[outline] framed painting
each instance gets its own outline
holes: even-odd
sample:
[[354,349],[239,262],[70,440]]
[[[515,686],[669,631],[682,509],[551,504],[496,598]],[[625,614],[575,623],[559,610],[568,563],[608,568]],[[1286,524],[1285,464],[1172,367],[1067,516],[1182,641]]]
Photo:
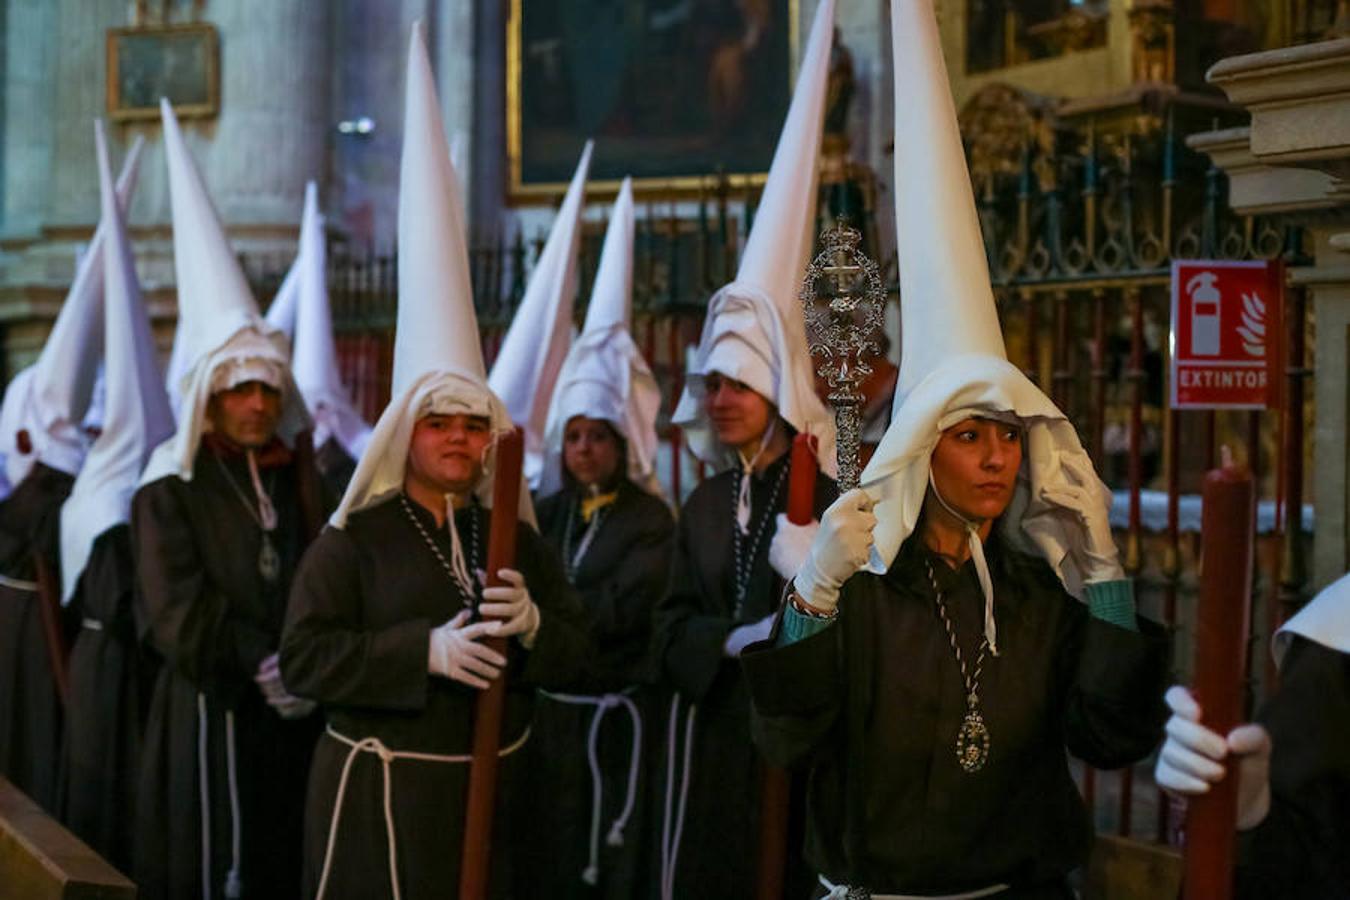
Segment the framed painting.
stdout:
[[108,29],[106,41],[106,96],[108,117],[115,121],[159,118],[159,98],[167,96],[179,117],[211,117],[217,114],[219,106],[219,39],[215,27],[206,23]]
[[712,173],[723,172],[736,186],[763,183],[790,100],[796,56],[798,0],[511,0],[507,26],[507,97],[508,193],[513,202],[538,200],[564,191],[586,138],[595,139],[590,182],[599,193],[615,190],[624,176],[633,176],[636,190],[646,195],[694,193]]

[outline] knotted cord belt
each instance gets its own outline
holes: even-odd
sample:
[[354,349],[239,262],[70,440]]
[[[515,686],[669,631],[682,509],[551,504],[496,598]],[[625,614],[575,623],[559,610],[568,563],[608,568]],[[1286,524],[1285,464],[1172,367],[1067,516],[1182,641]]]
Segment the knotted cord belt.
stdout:
[[[326,730],[328,735],[350,748],[342,769],[337,790],[316,900],[322,900],[328,883],[345,794],[352,766],[358,754],[365,752],[377,755],[382,765],[384,815],[387,835],[389,870],[393,900],[402,900],[397,873],[397,854],[392,802],[391,763],[398,759],[447,764],[466,764],[472,762],[472,754],[437,754],[409,751],[393,751],[378,738],[370,736],[357,741],[336,731],[330,723]],[[531,731],[527,728],[521,736],[512,743],[498,751],[499,758],[508,756],[527,743]]]

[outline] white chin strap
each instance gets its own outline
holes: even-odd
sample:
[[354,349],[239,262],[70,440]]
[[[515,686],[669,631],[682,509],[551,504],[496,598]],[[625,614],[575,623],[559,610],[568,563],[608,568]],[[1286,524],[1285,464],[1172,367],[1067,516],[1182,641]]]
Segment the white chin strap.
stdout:
[[991,654],[996,657],[999,655],[993,606],[993,591],[991,578],[983,551],[983,545],[978,532],[978,524],[974,521],[967,519],[946,502],[939,491],[930,468],[929,475],[929,484],[934,496],[945,510],[966,528],[968,545],[985,600],[984,623],[984,632]]
[[445,502],[445,513],[451,538],[452,548],[451,566],[453,575],[466,597],[471,602],[474,595],[473,582],[469,572],[465,554],[455,521],[455,509],[452,495],[446,494],[444,498]]
[[771,420],[761,439],[759,447],[754,456],[748,460],[738,448],[737,453],[742,470],[737,499],[736,514],[737,523],[742,535],[748,535],[751,515],[751,498],[750,489],[754,465],[763,454],[774,433],[776,420]]

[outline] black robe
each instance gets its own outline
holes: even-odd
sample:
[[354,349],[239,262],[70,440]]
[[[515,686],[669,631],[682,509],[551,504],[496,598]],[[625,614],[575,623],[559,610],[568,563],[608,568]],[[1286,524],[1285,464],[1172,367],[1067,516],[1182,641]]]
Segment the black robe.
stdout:
[[154,660],[138,645],[133,610],[135,579],[129,526],[121,524],[107,530],[95,540],[72,601],[79,604],[84,621],[71,650],[69,676],[70,688],[64,737],[61,818],[70,830],[122,872],[132,872],[135,799],[141,741],[155,669]]
[[315,462],[329,494],[339,497],[343,495],[356,467],[357,461],[351,457],[343,446],[336,438],[330,437],[315,451]]
[[[143,638],[164,661],[155,683],[143,746],[136,810],[135,878],[144,898],[200,896],[203,891],[202,786],[199,782],[199,752],[206,756],[211,893],[221,897],[233,854],[228,728],[233,724],[244,897],[294,898],[299,893],[303,802],[310,755],[321,724],[317,715],[285,721],[267,704],[254,678],[261,662],[278,649],[289,584],[317,516],[300,498],[323,496],[314,470],[295,462],[261,470],[280,519],[271,539],[281,558],[281,575],[273,585],[265,582],[257,568],[263,532],[250,510],[257,510],[247,465],[241,453],[219,456],[204,445],[197,454],[191,482],[171,475],[139,488],[132,503],[133,544],[139,585],[137,619]],[[234,480],[227,480],[217,460],[223,460]]]
[[1251,900],[1350,900],[1350,656],[1295,635],[1282,664],[1280,688],[1268,701],[1257,719],[1270,731],[1273,747],[1270,771],[1272,802],[1270,813],[1259,826],[1241,835],[1237,881],[1239,898]]
[[[303,896],[313,897],[321,879],[337,794],[351,749],[331,732],[359,741],[374,737],[391,751],[449,755],[470,755],[475,689],[428,673],[430,630],[452,618],[464,604],[451,578],[408,515],[398,495],[352,515],[344,529],[326,529],[307,554],[293,589],[280,658],[284,679],[295,692],[321,702],[330,729],[316,748],[306,804]],[[391,764],[391,803],[399,882],[403,900],[453,896],[458,888],[469,767],[466,763],[396,759]],[[542,616],[532,651],[511,640],[501,747],[520,741],[529,728],[535,687],[560,687],[575,682],[589,654],[584,612],[566,582],[557,555],[523,522],[518,529],[517,565]],[[328,900],[391,896],[382,764],[377,755],[360,751],[351,761],[326,893]],[[511,893],[513,828],[510,814],[521,755],[512,752],[501,760],[493,839],[491,896]],[[490,520],[489,512],[471,505],[455,515],[470,570],[485,566]],[[447,561],[453,557],[448,527],[438,528],[429,511],[408,500],[408,504]]]
[[[787,506],[788,478],[784,477],[771,508],[768,501],[791,454],[785,453],[752,479],[750,533],[743,552],[748,553],[764,516],[770,517],[754,554],[742,609],[735,610],[734,546],[736,471],[723,472],[705,481],[690,494],[681,512],[670,591],[657,610],[656,651],[665,683],[678,691],[674,735],[669,728],[669,709],[662,717],[662,762],[659,768],[657,810],[671,806],[673,829],[683,793],[686,807],[676,855],[673,897],[742,898],[753,896],[758,851],[762,767],[750,735],[750,698],[738,662],[723,655],[723,644],[734,626],[756,622],[779,609],[784,582],[768,563],[768,550],[776,525],[773,517]],[[804,896],[810,881],[799,854],[801,824],[795,813],[789,826],[787,896]],[[829,477],[817,476],[813,513],[818,518],[837,493]],[[691,704],[693,711],[693,738],[687,791],[681,791]],[[673,761],[674,780],[665,778]]]
[[1116,768],[1144,758],[1161,738],[1170,639],[1149,622],[1138,633],[1091,618],[1085,606],[1069,596],[1044,561],[1007,550],[996,536],[985,544],[994,585],[999,657],[986,656],[977,688],[990,740],[988,760],[980,771],[968,774],[959,767],[955,749],[958,730],[967,711],[964,682],[946,630],[938,614],[926,567],[931,563],[968,668],[973,673],[983,629],[984,599],[971,561],[954,572],[911,537],[885,575],[857,574],[843,586],[837,622],[817,634],[780,648],[770,641],[752,646],[742,658],[754,700],[756,741],[770,759],[805,770],[809,782],[806,857],[827,879],[881,893],[947,894],[1009,883],[1009,898],[1067,897],[1064,876],[1085,862],[1093,836],[1089,816],[1071,777],[1065,747],[1098,769]]
[[[566,695],[542,693],[537,703],[531,740],[524,750],[525,771],[520,794],[525,809],[521,844],[530,857],[520,868],[519,896],[543,898],[585,897],[634,898],[647,896],[656,873],[649,869],[660,824],[649,801],[660,748],[656,739],[667,694],[657,689],[651,651],[652,615],[668,584],[676,524],[666,504],[624,478],[611,505],[596,514],[602,517],[595,535],[573,572],[572,581],[589,613],[594,654],[583,677]],[[562,555],[576,552],[588,525],[579,513],[579,493],[570,487],[540,502],[537,510],[543,538]],[[589,865],[594,798],[588,747],[601,700],[608,694],[615,705],[606,707],[594,740],[601,787],[597,866],[593,888],[581,878]],[[623,814],[631,795],[632,803],[618,846],[609,843],[611,828]],[[636,778],[630,782],[636,749]]]
[[28,586],[36,582],[36,555],[46,560],[59,591],[59,513],[75,482],[73,476],[38,463],[0,506],[0,574],[6,578],[0,585],[0,773],[46,810],[55,814],[58,804],[62,714],[61,701],[53,674],[38,592]]

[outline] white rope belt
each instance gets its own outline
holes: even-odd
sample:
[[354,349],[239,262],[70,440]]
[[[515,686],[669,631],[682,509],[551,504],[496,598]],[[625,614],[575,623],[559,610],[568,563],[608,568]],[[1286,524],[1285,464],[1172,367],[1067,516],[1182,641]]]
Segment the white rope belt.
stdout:
[[592,809],[588,864],[581,876],[584,882],[593,886],[599,882],[599,838],[603,801],[603,788],[598,752],[598,742],[601,725],[607,712],[619,706],[627,709],[632,724],[633,736],[625,801],[621,812],[611,825],[606,841],[609,847],[623,846],[625,828],[632,814],[636,799],[642,744],[642,719],[638,707],[628,695],[635,689],[630,688],[623,692],[594,695],[565,694],[540,691],[542,695],[557,702],[573,705],[594,705],[596,709],[591,721],[587,745],[587,756],[592,783]]
[[1010,888],[1007,884],[999,884],[973,891],[954,894],[932,895],[894,894],[876,894],[861,888],[834,884],[823,875],[818,875],[818,882],[830,892],[822,900],[976,900],[1002,893]]
[[679,698],[678,692],[672,698],[668,722],[668,733],[665,805],[663,820],[661,854],[661,900],[672,900],[678,854],[684,823],[691,773],[693,739],[697,705],[691,703],[686,714],[685,739],[681,780],[678,792],[678,803],[675,802],[675,760],[677,753],[677,733]]
[[[448,764],[466,764],[472,762],[472,754],[439,754],[391,750],[378,738],[371,736],[356,741],[335,730],[330,723],[326,730],[328,735],[350,748],[342,769],[335,799],[321,874],[315,900],[322,900],[328,883],[345,794],[352,766],[358,754],[363,752],[376,754],[382,763],[383,807],[387,836],[389,871],[393,900],[402,900],[397,873],[397,854],[392,802],[391,763],[396,760],[407,760]],[[527,742],[531,732],[528,727],[522,735],[511,744],[498,750],[499,758],[512,754]]]
[[[209,782],[208,709],[205,693],[197,692],[198,725],[198,769],[200,798],[203,900],[210,900],[212,875],[211,866],[212,823]],[[235,900],[242,896],[241,867],[241,822],[237,775],[234,711],[226,709],[225,714],[227,778],[231,815],[231,868],[227,871],[223,896]]]
[[37,582],[19,579],[0,574],[0,586],[6,587],[17,590],[33,593],[37,592],[39,588]]

